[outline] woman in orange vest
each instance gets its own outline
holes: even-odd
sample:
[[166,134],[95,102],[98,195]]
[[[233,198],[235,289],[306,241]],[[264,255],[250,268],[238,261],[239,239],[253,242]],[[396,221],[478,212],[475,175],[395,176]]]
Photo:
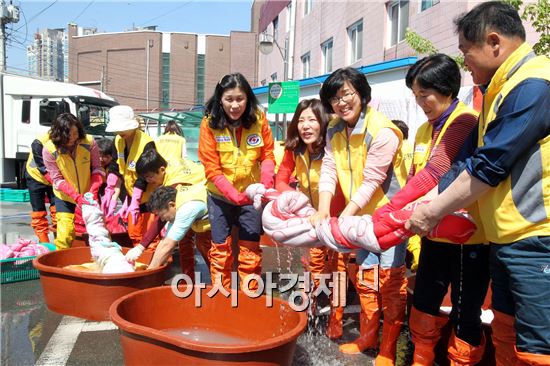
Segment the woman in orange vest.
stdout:
[[[245,276],[254,274],[259,276],[261,272],[261,249],[259,243],[262,230],[260,213],[253,207],[244,190],[252,183],[262,183],[268,188],[273,187],[275,162],[273,153],[274,147],[272,133],[264,113],[260,108],[248,82],[241,73],[227,74],[216,85],[214,94],[206,104],[206,112],[200,127],[199,150],[199,158],[204,165],[207,181],[208,197],[207,204],[211,226],[212,244],[210,252],[212,283],[221,282],[225,288],[229,288],[233,257],[231,232],[234,225],[239,226],[239,238],[238,273],[243,288]],[[254,291],[258,285],[254,280],[247,287]]]
[[[296,175],[299,190],[307,196],[314,208],[318,209],[318,186],[322,160],[324,153],[326,130],[331,116],[325,112],[319,99],[307,99],[300,102],[288,127],[284,154],[275,179],[275,187],[278,191],[295,190],[290,186],[291,178]],[[348,255],[335,252],[324,247],[310,248],[309,253],[310,258],[308,266],[313,279],[315,288],[319,286],[319,276],[323,273],[330,273],[336,271],[345,273]],[[332,339],[340,338],[343,334],[342,321],[345,306],[333,306],[331,312],[327,329],[327,336]],[[331,216],[338,216],[344,207],[344,199],[342,192],[338,189],[335,197],[331,203]]]
[[[489,267],[488,262],[489,246],[481,244],[485,241],[476,206],[467,208],[478,224],[478,230],[463,246],[434,239],[423,238],[415,284],[414,303],[410,316],[409,325],[415,346],[414,365],[432,365],[434,358],[434,348],[439,339],[441,329],[448,319],[439,315],[440,307],[450,283],[452,306],[450,318],[453,325],[453,334],[449,343],[448,356],[452,364],[476,365],[482,358],[485,344],[482,333],[480,316],[489,281]],[[406,76],[406,84],[414,93],[418,106],[422,108],[428,119],[417,131],[411,170],[407,184],[385,206],[378,209],[372,217],[375,222],[391,212],[400,209],[424,195],[436,186],[451,166],[468,137],[477,125],[477,112],[457,99],[461,81],[460,71],[456,62],[447,55],[437,54],[418,60],[409,70]]]

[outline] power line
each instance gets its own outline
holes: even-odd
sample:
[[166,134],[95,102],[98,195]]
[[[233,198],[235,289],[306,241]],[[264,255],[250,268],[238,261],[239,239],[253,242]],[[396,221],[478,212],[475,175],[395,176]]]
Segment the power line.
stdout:
[[169,11],[158,16],[148,20],[148,21],[142,23],[141,26],[145,26],[146,24],[165,16],[168,15],[172,14],[175,11],[193,2],[193,0],[189,1],[185,2],[187,3],[182,4],[175,8]]
[[84,9],[71,21],[71,23],[75,23],[78,18],[83,15],[86,11],[95,1],[96,0],[91,0]]
[[56,3],[57,3],[58,0],[54,0],[54,1],[36,14],[28,20],[28,22],[26,20],[25,24],[15,30],[17,31],[23,27],[24,26],[25,26],[33,20],[39,16]]

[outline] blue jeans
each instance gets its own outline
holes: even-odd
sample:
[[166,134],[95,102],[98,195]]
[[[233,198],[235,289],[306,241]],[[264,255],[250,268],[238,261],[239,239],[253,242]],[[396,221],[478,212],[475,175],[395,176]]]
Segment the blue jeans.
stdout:
[[515,317],[516,345],[517,349],[522,352],[550,355],[550,236],[528,238],[509,244],[491,244],[490,261],[490,269],[492,292],[492,307],[496,310]]
[[388,249],[379,254],[373,253],[366,250],[359,250],[356,255],[356,263],[360,266],[364,268],[372,268],[373,266],[380,265],[380,267],[385,269],[390,268],[396,268],[401,266],[405,264],[406,251],[408,240],[405,240],[404,242],[398,245]]
[[215,243],[223,243],[231,234],[232,227],[236,224],[239,228],[239,240],[259,242],[262,232],[261,213],[251,205],[239,206],[235,205],[209,195],[207,201],[208,212],[211,229],[212,241]]

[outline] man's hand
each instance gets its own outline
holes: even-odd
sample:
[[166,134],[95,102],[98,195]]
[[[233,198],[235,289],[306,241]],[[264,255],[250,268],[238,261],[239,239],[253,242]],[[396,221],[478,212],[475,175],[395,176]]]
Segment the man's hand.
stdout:
[[131,249],[126,253],[125,257],[127,261],[132,263],[136,261],[142,254],[145,249],[141,244],[138,244],[138,245]]
[[423,205],[419,205],[405,224],[405,229],[410,231],[421,236],[427,235],[437,224],[440,220],[440,218],[433,215],[430,209],[431,204],[425,204]]

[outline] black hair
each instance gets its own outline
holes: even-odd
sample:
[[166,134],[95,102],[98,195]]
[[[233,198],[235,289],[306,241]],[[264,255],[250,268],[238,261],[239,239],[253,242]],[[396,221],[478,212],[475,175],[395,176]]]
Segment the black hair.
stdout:
[[115,149],[114,143],[111,139],[107,138],[101,138],[96,141],[100,154],[105,155],[109,155],[114,157],[114,153]]
[[148,203],[148,207],[151,212],[157,212],[163,209],[169,209],[169,202],[176,202],[177,189],[171,186],[160,186],[153,192],[149,198]]
[[254,94],[250,85],[244,76],[240,73],[233,73],[223,76],[217,84],[213,96],[206,102],[205,109],[205,115],[210,118],[209,127],[215,129],[222,129],[228,126],[231,122],[225,113],[222,104],[222,99],[223,93],[227,90],[237,88],[241,89],[247,97],[245,110],[239,120],[244,128],[250,128],[257,120],[256,114],[259,108],[258,100]]
[[84,131],[84,128],[81,122],[77,117],[70,113],[63,113],[58,115],[56,119],[53,123],[49,132],[49,136],[52,141],[57,148],[62,147],[69,141],[71,128],[75,125],[78,131],[79,139],[83,139],[86,135]]
[[399,128],[403,135],[403,139],[407,140],[408,138],[408,134],[409,128],[407,124],[404,121],[395,119],[391,121]]
[[457,33],[461,33],[466,40],[475,44],[482,43],[485,39],[487,33],[493,31],[508,37],[518,37],[524,42],[526,38],[525,29],[517,10],[512,6],[500,1],[490,1],[479,4],[466,13],[461,15],[454,20],[455,28]]
[[151,148],[143,152],[136,163],[136,172],[140,177],[148,173],[157,173],[161,167],[167,167],[167,162],[156,149]]
[[371,88],[367,80],[366,76],[354,68],[348,67],[346,68],[341,68],[333,72],[323,83],[319,93],[321,101],[325,109],[329,113],[334,113],[330,100],[335,96],[340,88],[344,85],[345,81],[349,82],[360,96],[362,108],[363,110],[371,100]]
[[299,102],[298,106],[297,106],[292,119],[287,129],[287,137],[285,143],[285,149],[293,151],[305,147],[305,144],[300,137],[298,129],[299,118],[300,118],[301,113],[306,109],[310,107],[320,126],[320,133],[318,139],[312,144],[313,151],[318,154],[325,146],[325,140],[328,123],[331,117],[324,109],[319,99],[313,98],[311,99],[305,99]]
[[437,54],[425,57],[417,61],[408,71],[406,77],[406,86],[411,89],[415,81],[422,89],[433,89],[443,96],[451,96],[453,99],[457,97],[460,89],[461,80],[461,76],[459,68],[456,62],[451,58],[444,54]]
[[183,132],[180,127],[175,120],[172,120],[168,121],[165,127],[164,134],[171,133],[172,133],[176,134],[180,136],[184,136]]

